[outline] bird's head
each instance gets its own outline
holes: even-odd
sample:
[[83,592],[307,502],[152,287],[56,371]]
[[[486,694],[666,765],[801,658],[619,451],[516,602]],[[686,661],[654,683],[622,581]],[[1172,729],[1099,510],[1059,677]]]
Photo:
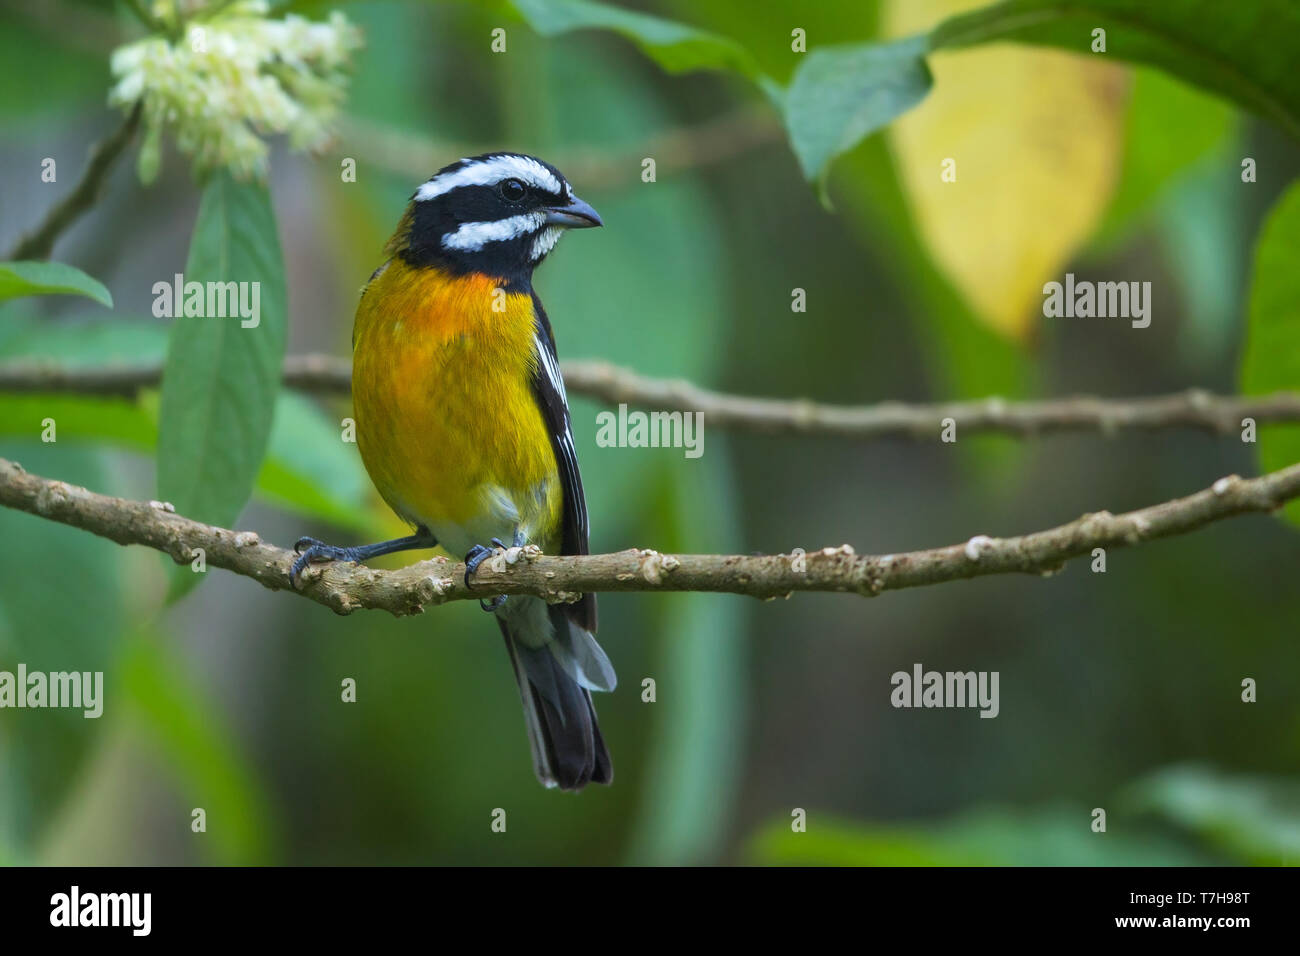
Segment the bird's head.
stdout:
[[550,251],[566,229],[602,226],[601,218],[589,204],[577,197],[561,173],[551,165],[531,156],[514,153],[491,153],[458,161],[443,168],[416,190],[388,250],[414,266],[438,266],[457,274],[478,273],[500,278],[510,284],[528,284],[533,269]]

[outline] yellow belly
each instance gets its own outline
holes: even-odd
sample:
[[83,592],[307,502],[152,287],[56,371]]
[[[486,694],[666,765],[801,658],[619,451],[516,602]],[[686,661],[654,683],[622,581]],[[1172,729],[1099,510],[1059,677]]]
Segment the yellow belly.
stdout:
[[530,385],[536,370],[533,304],[529,295],[497,293],[495,280],[481,276],[453,277],[430,268],[413,269],[396,258],[368,285],[359,305],[354,332],[353,394],[357,441],[364,464],[381,496],[404,520],[428,527],[453,554],[495,535],[508,542],[517,527],[529,540],[550,551],[557,535],[562,496],[551,440]]

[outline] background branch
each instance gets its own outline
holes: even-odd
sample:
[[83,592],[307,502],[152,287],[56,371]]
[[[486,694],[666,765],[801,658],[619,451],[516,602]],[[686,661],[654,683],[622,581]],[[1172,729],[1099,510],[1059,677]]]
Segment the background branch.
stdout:
[[[471,588],[464,584],[464,564],[438,557],[389,572],[351,564],[320,564],[305,571],[299,593],[344,615],[361,608],[384,609],[396,615],[418,613],[424,606],[500,594],[533,594],[553,602],[577,599],[579,593],[621,591],[702,591],[775,598],[799,591],[848,592],[870,597],[881,592],[1001,573],[1055,574],[1071,558],[1090,554],[1094,548],[1115,548],[1187,532],[1234,515],[1272,511],[1300,495],[1300,464],[1252,480],[1229,475],[1196,494],[1119,515],[1100,512],[1048,530],[1011,538],[976,537],[947,547],[882,556],[857,555],[849,545],[794,555],[668,555],[643,549],[588,556],[546,556],[529,549],[500,552],[482,565]],[[80,528],[123,544],[142,544],[168,554],[181,565],[192,562],[195,548],[203,548],[206,563],[252,578],[272,589],[291,589],[287,573],[294,553],[260,541],[258,534],[217,528],[184,518],[159,502],[139,502],[97,494],[76,486],[26,473],[18,464],[0,458],[0,505]]]
[[1078,396],[1012,403],[998,397],[962,402],[907,404],[893,401],[861,406],[841,406],[816,403],[805,399],[785,400],[732,395],[707,390],[683,381],[648,378],[606,363],[587,361],[563,366],[568,389],[613,403],[703,412],[708,426],[737,428],[770,433],[812,433],[855,439],[884,438],[939,439],[945,418],[956,421],[959,435],[977,432],[1029,437],[1044,432],[1098,430],[1107,435],[1124,429],[1197,428],[1223,434],[1240,430],[1243,416],[1262,422],[1300,421],[1300,393],[1282,393],[1253,397],[1218,396],[1196,389],[1168,395],[1126,398]]
[[[767,104],[747,105],[687,127],[675,128],[655,134],[633,147],[618,150],[571,147],[548,157],[578,189],[592,192],[640,184],[643,158],[654,158],[656,177],[666,177],[689,169],[717,165],[762,145],[784,141],[785,133],[779,119]],[[458,157],[480,154],[493,149],[494,145],[442,141],[350,115],[340,121],[340,138],[360,162],[399,175],[414,184],[424,181],[440,168]]]
[[[1240,431],[1244,417],[1257,423],[1300,422],[1300,393],[1284,392],[1258,396],[1218,396],[1196,389],[1166,395],[1123,398],[1080,396],[1018,402],[994,398],[960,402],[917,404],[890,402],[860,406],[838,406],[807,401],[746,397],[707,390],[684,381],[651,378],[601,361],[565,361],[562,366],[568,390],[610,403],[662,409],[702,412],[709,427],[791,434],[819,434],[860,440],[891,437],[937,440],[947,417],[956,421],[959,437],[973,433],[998,433],[1022,437],[1061,431],[1099,431],[1106,436],[1124,430],[1149,430],[1184,427],[1224,434]],[[22,361],[0,364],[0,392],[39,392],[129,396],[161,382],[161,364],[86,368]],[[292,388],[323,394],[350,395],[350,361],[329,355],[307,354],[286,358],[283,382]]]
[[68,195],[49,210],[44,220],[16,244],[8,255],[8,262],[48,258],[57,239],[74,221],[93,206],[112,167],[133,136],[140,120],[141,106],[138,102],[119,127],[111,134],[92,147],[87,165],[79,181]]

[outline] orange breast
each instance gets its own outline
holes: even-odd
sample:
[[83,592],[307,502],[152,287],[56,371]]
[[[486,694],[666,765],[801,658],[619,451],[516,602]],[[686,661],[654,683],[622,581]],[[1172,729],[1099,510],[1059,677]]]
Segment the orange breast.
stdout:
[[491,277],[451,276],[433,268],[412,268],[395,258],[370,282],[359,304],[354,331],[353,395],[358,445],[364,464],[381,495],[401,517],[434,530],[479,525],[492,497],[503,491],[522,509],[524,523],[534,528],[533,539],[544,548],[559,522],[561,495],[550,437],[531,390],[536,364],[532,297],[502,292]]

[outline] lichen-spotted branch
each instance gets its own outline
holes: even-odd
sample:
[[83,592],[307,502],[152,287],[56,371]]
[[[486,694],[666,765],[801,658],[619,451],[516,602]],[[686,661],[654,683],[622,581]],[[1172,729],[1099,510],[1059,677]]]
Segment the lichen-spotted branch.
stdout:
[[261,540],[257,533],[216,528],[182,517],[163,502],[142,502],[101,495],[73,485],[27,473],[16,463],[0,458],[0,505],[83,529],[122,544],[139,544],[162,551],[181,564],[190,564],[201,548],[205,564],[249,577],[272,589],[292,590],[343,615],[359,609],[384,609],[396,615],[416,614],[426,606],[499,594],[532,594],[554,602],[575,600],[580,593],[622,591],[682,591],[723,592],[770,599],[800,591],[841,592],[870,596],[886,591],[1002,573],[1053,574],[1073,558],[1089,554],[1096,548],[1116,548],[1192,531],[1212,522],[1243,514],[1269,512],[1300,496],[1300,464],[1250,480],[1231,475],[1192,495],[1122,514],[1094,513],[1048,530],[1003,539],[980,535],[945,547],[887,555],[858,555],[850,546],[776,555],[673,555],[634,549],[608,554],[576,556],[544,555],[532,548],[498,550],[465,585],[463,563],[436,557],[396,570],[379,570],[347,563],[315,565],[307,569],[294,590],[287,575],[294,553]]

